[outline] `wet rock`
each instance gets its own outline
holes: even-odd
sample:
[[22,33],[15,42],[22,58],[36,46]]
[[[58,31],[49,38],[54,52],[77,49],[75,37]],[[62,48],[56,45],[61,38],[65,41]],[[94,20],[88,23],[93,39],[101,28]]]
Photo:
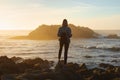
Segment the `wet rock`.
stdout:
[[96,46],[90,46],[92,47],[88,47],[88,49],[97,49]]
[[117,73],[120,73],[120,67],[116,66],[118,67],[114,67],[114,71]]
[[120,51],[120,48],[118,47],[111,47],[113,48],[108,48],[108,50],[115,51],[115,52]]
[[1,80],[16,80],[16,76],[18,75],[9,74],[5,74],[7,75],[2,75],[1,78]]
[[[100,75],[100,79],[103,80],[112,80],[117,77],[118,74],[117,74],[113,72],[106,72],[106,71]],[[119,76],[120,76],[120,75],[119,74]]]
[[100,63],[102,64],[99,64],[100,67],[106,68],[110,67],[108,68],[114,68],[114,66],[110,64]]
[[1,56],[0,59],[0,63],[8,63],[15,64],[15,62],[7,57],[8,56]]
[[120,80],[120,78],[115,78],[112,80]]
[[93,74],[99,75],[103,72],[105,72],[105,70],[104,69],[94,68],[93,70],[92,68]]
[[42,58],[37,58],[33,59],[27,59],[17,65],[19,66],[23,66],[24,69],[37,69],[41,70],[45,69],[49,69],[51,66],[49,62],[49,61],[41,59]]
[[54,75],[57,73],[53,72],[42,72],[39,70],[31,70],[27,71],[24,73],[18,76],[17,77],[18,80],[24,80],[22,79],[29,80],[44,80],[48,79],[55,80],[56,76]]
[[55,67],[55,71],[59,72],[63,69],[65,65],[64,66],[64,61],[60,61],[60,63],[59,61]]
[[77,71],[79,69],[79,65],[75,63],[72,63],[64,64],[64,62],[62,61],[58,63],[55,68],[56,71],[66,70],[71,71]]
[[16,56],[10,58],[10,59],[17,63],[19,63],[23,61],[24,60],[20,57],[14,57]]
[[40,78],[39,79],[40,75],[38,74],[27,73],[23,73],[25,74],[22,74],[16,77],[17,80],[39,80]]
[[110,61],[113,62],[117,63],[119,61],[115,60]]
[[5,56],[1,56],[0,59],[0,72],[4,74],[9,73],[14,73],[18,72],[18,69],[14,61]]
[[64,65],[63,61],[62,61],[58,63],[55,68],[56,72],[58,72],[58,73],[62,78],[62,80],[78,80],[83,78],[78,74],[77,70],[78,71],[80,69],[79,65],[75,63],[69,63],[65,65]]
[[87,58],[92,58],[92,56],[91,56],[86,55],[86,56],[83,57]]
[[51,64],[49,61],[41,59],[42,58],[37,58],[33,59],[27,59],[20,63],[17,63],[17,67],[18,67],[20,73],[26,72],[25,71],[30,69],[35,70],[42,70],[40,71],[50,70]]
[[80,67],[80,69],[87,69],[86,65],[84,64],[86,63],[83,63],[79,65]]
[[86,75],[86,71],[88,74],[88,70],[85,64],[83,63],[79,65],[79,70],[78,68],[77,72],[84,75],[85,73]]
[[65,65],[65,68],[71,71],[77,71],[79,69],[79,65],[75,63],[67,63],[69,64]]
[[77,69],[77,72],[81,78],[83,80],[92,80],[90,79],[91,77],[92,71],[87,69],[86,65],[83,63],[84,64],[80,64],[80,67],[78,71]]

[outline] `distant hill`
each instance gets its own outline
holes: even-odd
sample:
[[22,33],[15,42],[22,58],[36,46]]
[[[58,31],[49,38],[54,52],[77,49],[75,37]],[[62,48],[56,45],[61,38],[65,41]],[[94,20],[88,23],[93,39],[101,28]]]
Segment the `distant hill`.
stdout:
[[106,36],[110,34],[118,34],[116,35],[120,36],[120,30],[94,30],[96,33]]
[[[25,39],[40,40],[48,40],[51,39],[49,40],[53,39],[57,39],[58,38],[57,35],[58,30],[60,26],[61,25],[40,25],[40,26],[28,34],[28,36],[18,36],[11,38],[14,39]],[[92,30],[87,27],[76,26],[72,24],[69,24],[69,28],[70,27],[72,31],[72,36],[73,34],[72,38],[94,38],[99,34],[96,33]]]

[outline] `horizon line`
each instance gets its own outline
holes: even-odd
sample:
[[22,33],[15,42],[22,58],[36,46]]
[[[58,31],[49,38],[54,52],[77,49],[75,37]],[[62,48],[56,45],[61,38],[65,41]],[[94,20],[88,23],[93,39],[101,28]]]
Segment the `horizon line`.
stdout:
[[[27,30],[31,31],[36,29],[1,29],[0,28],[1,32],[3,30],[3,31],[7,30],[5,31],[10,30],[8,31],[13,30],[15,30],[13,31],[18,30]],[[119,32],[120,29],[93,29],[89,28],[92,30],[118,30]]]

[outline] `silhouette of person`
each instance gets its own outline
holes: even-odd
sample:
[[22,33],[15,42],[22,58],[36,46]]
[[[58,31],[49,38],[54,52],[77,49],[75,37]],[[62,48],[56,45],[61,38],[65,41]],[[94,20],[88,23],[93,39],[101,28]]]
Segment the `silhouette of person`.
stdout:
[[61,27],[59,28],[58,32],[57,36],[58,35],[59,38],[60,36],[59,41],[60,46],[59,50],[58,59],[58,63],[60,61],[63,47],[64,45],[64,64],[68,63],[67,62],[67,58],[69,45],[70,43],[70,39],[72,36],[70,27],[68,27],[68,24],[67,19],[64,19]]

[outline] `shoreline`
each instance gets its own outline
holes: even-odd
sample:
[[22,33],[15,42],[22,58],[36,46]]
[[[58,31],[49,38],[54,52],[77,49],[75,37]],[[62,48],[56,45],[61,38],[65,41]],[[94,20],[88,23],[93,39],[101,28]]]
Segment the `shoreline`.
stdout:
[[9,58],[6,56],[1,56],[0,59],[0,72],[1,80],[120,80],[120,66],[114,66],[110,64],[101,63],[100,62],[99,67],[91,68],[92,69],[87,68],[86,64],[85,63],[81,64],[75,63],[70,62],[65,65],[64,66],[63,61],[60,62],[55,65],[54,69],[52,69],[54,62],[52,61],[44,60],[40,58],[30,59],[23,59],[20,57],[13,57]]

